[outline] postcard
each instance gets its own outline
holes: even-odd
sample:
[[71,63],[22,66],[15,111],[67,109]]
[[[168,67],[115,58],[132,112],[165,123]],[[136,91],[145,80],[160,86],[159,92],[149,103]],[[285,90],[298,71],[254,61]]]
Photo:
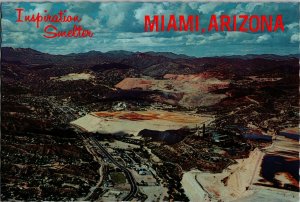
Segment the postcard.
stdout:
[[299,47],[299,1],[282,2],[252,1],[208,1],[31,1],[1,2],[1,201],[129,201],[254,202],[299,202]]

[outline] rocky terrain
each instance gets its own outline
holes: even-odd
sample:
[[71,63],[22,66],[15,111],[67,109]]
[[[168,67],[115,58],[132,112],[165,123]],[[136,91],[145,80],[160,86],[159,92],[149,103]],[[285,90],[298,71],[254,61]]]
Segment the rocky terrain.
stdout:
[[[94,151],[95,140],[86,137],[95,137],[99,143],[118,141],[136,145],[139,149],[120,150],[115,146],[106,147],[117,159],[119,153],[127,164],[131,165],[132,161],[147,164],[158,184],[156,189],[168,191],[160,194],[168,200],[188,200],[181,185],[182,174],[196,168],[200,172],[221,173],[222,179],[214,183],[234,184],[240,174],[231,174],[225,182],[224,168],[239,168],[238,164],[256,149],[262,150],[273,145],[274,141],[282,131],[298,126],[299,116],[299,60],[298,56],[255,55],[201,58],[192,57],[170,53],[114,51],[106,52],[91,51],[86,53],[63,55],[52,55],[29,49],[3,47],[1,51],[1,121],[2,140],[1,162],[2,200],[14,199],[19,200],[45,200],[100,199],[102,195],[106,197],[119,193],[108,189],[112,180],[124,183],[124,179],[115,179],[123,175],[118,166],[106,165],[102,152]],[[293,154],[291,169],[285,170],[280,169],[271,176],[264,175],[265,167],[257,170],[257,186],[278,188],[294,192],[298,192],[299,184],[295,176],[294,168],[299,165],[299,159]],[[226,189],[216,195],[215,199],[234,199]],[[145,192],[139,192],[134,196],[141,201],[147,198]],[[114,187],[128,192],[128,186],[115,185]],[[148,190],[142,182],[140,190]],[[209,175],[200,180],[211,179]],[[269,151],[269,156],[275,154]],[[268,155],[264,160],[269,160]]]

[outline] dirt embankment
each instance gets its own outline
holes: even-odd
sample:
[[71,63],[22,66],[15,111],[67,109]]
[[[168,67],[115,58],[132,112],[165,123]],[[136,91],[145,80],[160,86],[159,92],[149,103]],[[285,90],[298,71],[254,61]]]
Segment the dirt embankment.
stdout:
[[209,106],[217,103],[227,95],[223,94],[217,94],[213,93],[213,91],[226,88],[228,87],[230,82],[227,80],[220,80],[205,74],[178,75],[174,74],[167,74],[160,80],[149,78],[126,78],[116,85],[115,87],[124,90],[136,90],[159,91],[169,95],[171,95],[166,97],[172,97],[173,101],[172,103],[169,98],[155,98],[157,101],[176,104],[187,107],[205,106]]
[[[212,173],[207,173],[199,171],[190,171],[183,176],[183,180],[184,188],[190,198],[196,197],[200,197],[203,199],[209,199],[213,201],[217,201],[221,199],[223,201],[232,201],[243,197],[248,195],[252,193],[252,192],[248,190],[256,176],[258,175],[262,157],[263,157],[263,153],[258,149],[256,149],[250,153],[249,157],[245,159],[241,159],[237,160],[237,164],[231,165],[221,173],[214,174]],[[191,172],[194,176],[194,183],[186,183],[185,180],[186,177],[190,178]],[[196,186],[189,186],[193,184]],[[198,190],[201,188],[201,192]]]

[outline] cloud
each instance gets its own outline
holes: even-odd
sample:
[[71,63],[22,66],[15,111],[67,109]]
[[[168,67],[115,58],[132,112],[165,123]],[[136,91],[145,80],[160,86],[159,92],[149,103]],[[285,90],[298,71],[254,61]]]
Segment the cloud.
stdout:
[[[193,55],[233,54],[254,53],[294,53],[299,51],[299,19],[294,17],[299,15],[298,4],[279,3],[270,3],[266,4],[256,3],[201,3],[197,2],[183,3],[174,2],[154,3],[117,3],[113,2],[107,3],[76,2],[68,3],[21,3],[3,3],[2,34],[3,46],[24,47],[29,47],[46,52],[63,54],[73,52],[83,52],[91,50],[107,51],[120,49],[132,51],[168,51],[188,54]],[[263,33],[227,32],[198,33],[174,32],[144,32],[144,17],[146,14],[153,15],[159,15],[164,14],[167,20],[170,14],[183,15],[201,15],[201,25],[205,27],[208,23],[210,14],[214,14],[221,15],[222,13],[227,14],[239,14],[244,13],[261,15],[262,14],[269,15],[279,13],[284,16],[285,32]],[[36,29],[34,23],[15,23],[16,17],[15,7],[23,7],[27,12],[23,14],[32,14],[38,12],[43,12],[45,8],[52,14],[56,14],[60,10],[67,10],[69,15],[78,15],[83,18],[80,24],[86,29],[91,29],[94,33],[94,37],[90,38],[64,39],[66,38],[52,39],[46,39],[42,37],[44,24],[41,24],[41,29]],[[71,23],[54,23],[59,30],[68,30],[74,25]]]
[[286,27],[290,30],[292,30],[297,29],[299,32],[299,23],[295,22],[287,25],[284,26]]
[[226,34],[225,39],[232,40],[236,40],[234,41],[239,40],[248,39],[252,39],[252,35],[246,32],[239,32],[230,31],[226,32]]
[[261,43],[269,40],[270,38],[271,40],[271,36],[269,34],[266,34],[259,36],[256,41],[257,43]]
[[128,3],[118,3],[112,2],[114,3],[101,3],[99,7],[98,17],[100,21],[102,28],[108,29],[109,30],[113,30],[121,28],[132,27],[133,22],[129,20],[132,18],[130,16],[133,11],[132,4]]
[[3,17],[1,21],[2,23],[2,29],[8,31],[13,31],[18,32],[23,31],[27,31],[31,28],[30,27],[27,23],[18,23],[12,22],[9,20],[4,18]]
[[28,10],[30,11],[26,10],[25,9],[25,14],[27,15],[31,15],[35,14],[36,15],[38,13],[43,14],[46,12],[43,12],[47,10],[47,13],[51,13],[51,11],[53,4],[51,3],[31,3],[30,5],[36,8],[32,9]]
[[100,22],[98,18],[95,18],[97,19],[91,17],[87,15],[83,15],[82,18],[81,22],[79,23],[83,26],[86,27],[92,31],[95,32],[100,32],[101,30],[100,26]]
[[223,37],[224,36],[219,33],[216,33],[212,34],[213,35],[206,37],[209,39],[207,40],[213,41],[225,38]]
[[115,3],[102,3],[104,4],[100,4],[99,11],[99,17],[102,19],[106,19],[106,25],[111,28],[113,28],[120,25],[124,20],[125,19],[125,15],[124,10],[121,9],[121,6]]
[[25,47],[33,43],[37,40],[38,40],[39,36],[35,34],[33,34],[29,32],[10,32],[9,34],[5,33],[3,33],[3,43],[5,44],[7,43],[14,44],[14,46]]
[[16,13],[15,9],[20,7],[19,4],[20,3],[13,2],[11,3],[2,3],[2,8],[1,13],[2,11],[2,16],[8,16],[10,15],[13,16],[11,15],[15,16],[16,14]]
[[203,14],[208,14],[214,11],[215,11],[216,8],[219,4],[215,2],[209,2],[211,3],[206,3],[199,6],[198,11]]
[[195,10],[199,7],[199,3],[195,2],[192,2],[188,3],[188,5],[191,9]]
[[136,19],[140,24],[144,24],[144,16],[147,15],[153,16],[154,15],[162,15],[162,14],[166,16],[170,15],[172,12],[172,11],[168,9],[168,4],[164,4],[148,3],[143,3],[141,7],[137,8],[134,12],[134,15]]
[[99,3],[91,2],[65,2],[64,4],[68,10],[68,12],[70,12],[82,15],[83,14],[87,14],[92,15],[93,13],[97,13],[99,9]]
[[250,3],[246,4],[245,8],[245,12],[249,13],[253,13],[257,7],[259,7],[263,6],[263,3]]
[[297,34],[293,34],[290,39],[291,43],[297,43],[298,42],[299,44],[300,40],[300,36],[299,33]]
[[255,3],[251,2],[253,3],[249,3],[241,4],[241,3],[236,5],[236,7],[232,9],[227,13],[230,13],[231,15],[246,14],[251,14],[253,13],[258,14],[260,13],[262,8],[267,6],[262,3]]
[[189,35],[188,35],[184,38],[186,38],[186,42],[185,45],[189,45],[202,44],[206,44],[207,42],[204,36],[203,35],[191,34]]

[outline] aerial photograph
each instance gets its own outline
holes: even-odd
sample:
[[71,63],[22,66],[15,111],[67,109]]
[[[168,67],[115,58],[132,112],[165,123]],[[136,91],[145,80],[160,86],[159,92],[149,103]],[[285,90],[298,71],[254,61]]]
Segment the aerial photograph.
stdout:
[[299,3],[270,3],[246,2],[242,3],[202,2],[55,2],[1,2],[1,184],[0,201],[129,201],[254,202],[299,202],[299,61],[300,25]]

